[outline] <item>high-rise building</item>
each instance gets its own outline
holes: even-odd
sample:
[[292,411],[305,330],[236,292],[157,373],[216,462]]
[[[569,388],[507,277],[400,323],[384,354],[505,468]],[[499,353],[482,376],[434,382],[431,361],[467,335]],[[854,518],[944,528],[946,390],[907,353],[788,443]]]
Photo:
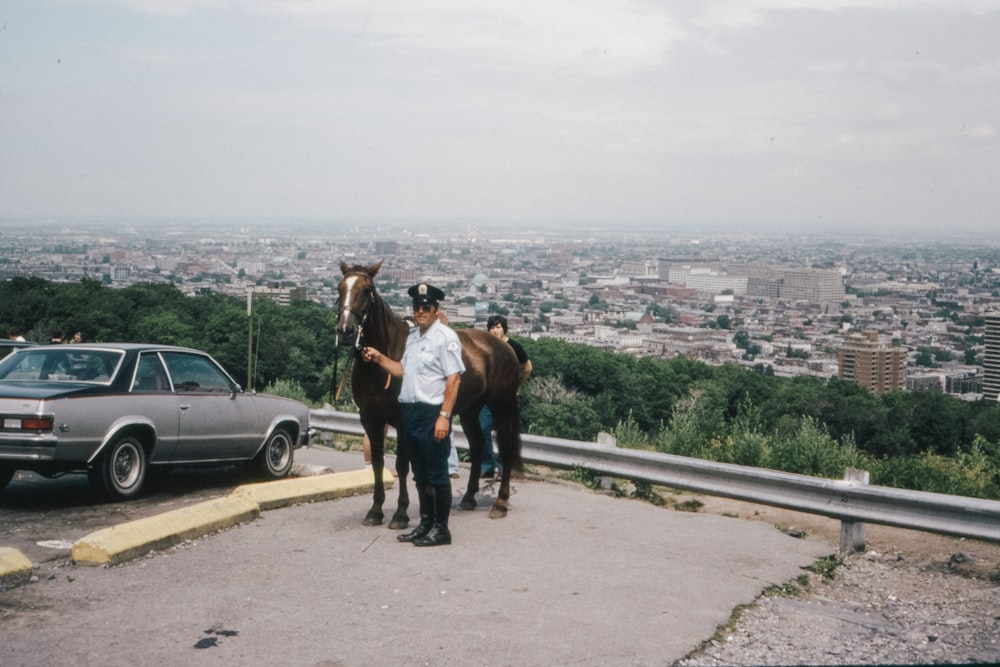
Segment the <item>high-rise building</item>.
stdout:
[[838,379],[854,382],[877,395],[904,388],[907,352],[904,348],[891,346],[879,340],[878,333],[874,331],[848,335],[844,343],[838,350]]
[[1000,396],[1000,313],[993,312],[986,315],[983,389],[984,399],[996,401]]
[[761,265],[735,265],[729,267],[728,274],[735,276],[739,275],[748,277],[747,293],[751,296],[759,296],[794,301],[806,301],[823,304],[838,303],[845,299],[845,291],[842,274],[836,269],[785,268]]
[[379,257],[398,255],[400,252],[400,243],[394,240],[390,241],[383,240],[375,241],[375,255]]
[[248,286],[247,291],[256,296],[264,297],[282,306],[287,306],[296,301],[305,301],[308,299],[306,286],[283,286],[273,283],[266,286],[258,286],[254,285]]

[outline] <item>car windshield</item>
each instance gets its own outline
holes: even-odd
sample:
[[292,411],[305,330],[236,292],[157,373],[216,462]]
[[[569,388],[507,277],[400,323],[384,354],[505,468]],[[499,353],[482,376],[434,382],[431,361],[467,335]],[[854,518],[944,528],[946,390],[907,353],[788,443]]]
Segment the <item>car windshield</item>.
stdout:
[[53,381],[75,381],[101,383],[109,383],[124,353],[120,351],[108,350],[81,349],[73,346],[64,346],[59,348],[25,349],[11,355],[0,362],[0,380]]

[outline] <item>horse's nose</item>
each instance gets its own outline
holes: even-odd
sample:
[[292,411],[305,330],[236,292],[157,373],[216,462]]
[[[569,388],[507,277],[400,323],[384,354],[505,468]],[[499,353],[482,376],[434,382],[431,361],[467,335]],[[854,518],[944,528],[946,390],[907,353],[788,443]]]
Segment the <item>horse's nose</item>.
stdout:
[[340,334],[349,336],[354,334],[356,328],[353,316],[347,312],[341,313],[341,315],[337,324],[336,331]]

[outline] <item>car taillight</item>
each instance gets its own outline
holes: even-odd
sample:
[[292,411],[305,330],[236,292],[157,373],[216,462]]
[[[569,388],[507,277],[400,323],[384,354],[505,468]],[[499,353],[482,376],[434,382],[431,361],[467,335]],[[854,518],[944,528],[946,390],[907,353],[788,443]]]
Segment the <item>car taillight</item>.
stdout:
[[3,417],[3,430],[38,431],[51,431],[53,428],[53,421],[51,417]]

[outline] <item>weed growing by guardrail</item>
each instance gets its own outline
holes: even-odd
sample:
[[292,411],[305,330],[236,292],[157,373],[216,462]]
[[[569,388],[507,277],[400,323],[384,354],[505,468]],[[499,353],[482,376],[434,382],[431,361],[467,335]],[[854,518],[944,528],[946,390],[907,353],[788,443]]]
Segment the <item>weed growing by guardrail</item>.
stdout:
[[835,577],[837,568],[844,563],[842,558],[835,554],[820,558],[808,567],[810,571],[822,577],[824,581],[832,581]]

